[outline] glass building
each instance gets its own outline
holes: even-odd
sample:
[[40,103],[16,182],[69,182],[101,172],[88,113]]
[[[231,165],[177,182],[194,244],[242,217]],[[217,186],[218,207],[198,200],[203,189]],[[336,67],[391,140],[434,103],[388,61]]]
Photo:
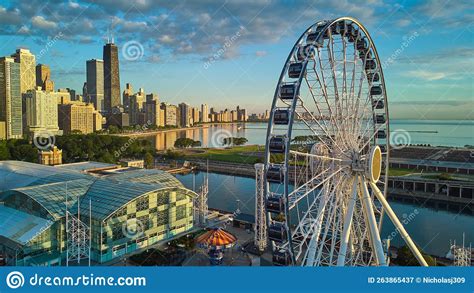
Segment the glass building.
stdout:
[[193,199],[197,194],[187,189],[174,176],[159,170],[127,169],[105,175],[95,175],[68,168],[54,167],[16,161],[0,161],[0,228],[0,253],[6,259],[7,265],[64,265],[71,240],[66,231],[66,214],[79,219],[86,225],[91,227],[90,252],[92,262],[102,264],[115,261],[123,255],[128,254],[185,233],[193,228]]

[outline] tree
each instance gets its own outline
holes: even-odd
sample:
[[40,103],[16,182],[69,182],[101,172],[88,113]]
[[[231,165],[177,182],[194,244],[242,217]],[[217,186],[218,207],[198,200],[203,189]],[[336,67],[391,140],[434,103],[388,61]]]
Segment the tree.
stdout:
[[7,142],[3,140],[1,140],[0,143],[0,160],[6,160],[10,159],[10,153],[7,144]]
[[[420,266],[420,265],[415,257],[407,245],[404,245],[404,246],[398,249],[397,254],[396,263],[401,266]],[[435,266],[436,264],[435,260],[430,256],[424,253],[419,249],[423,257],[430,267],[431,266]]]
[[174,146],[177,148],[186,148],[191,147],[198,146],[202,145],[200,141],[195,141],[189,138],[179,138],[175,141]]
[[154,156],[149,152],[148,151],[145,155],[144,159],[145,163],[145,167],[148,169],[150,169],[154,168]]
[[238,146],[243,145],[249,141],[244,137],[228,137],[223,139],[223,145],[233,145]]

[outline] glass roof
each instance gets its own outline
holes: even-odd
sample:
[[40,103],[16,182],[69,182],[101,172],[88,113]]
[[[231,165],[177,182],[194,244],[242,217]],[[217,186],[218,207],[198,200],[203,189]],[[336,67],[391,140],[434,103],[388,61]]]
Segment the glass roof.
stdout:
[[49,220],[34,216],[27,213],[0,205],[0,218],[2,219],[0,222],[0,235],[12,240],[18,243],[23,245],[27,243],[49,227],[55,222]]
[[19,192],[33,199],[46,209],[57,220],[65,215],[66,192],[67,188],[68,206],[73,214],[77,209],[77,199],[80,198],[81,213],[88,216],[89,200],[92,206],[92,217],[102,220],[119,208],[135,198],[147,193],[161,189],[176,188],[185,189],[180,181],[173,176],[163,171],[157,170],[135,169],[128,169],[106,176],[99,177],[77,171],[17,161],[0,161],[0,192],[0,200]]

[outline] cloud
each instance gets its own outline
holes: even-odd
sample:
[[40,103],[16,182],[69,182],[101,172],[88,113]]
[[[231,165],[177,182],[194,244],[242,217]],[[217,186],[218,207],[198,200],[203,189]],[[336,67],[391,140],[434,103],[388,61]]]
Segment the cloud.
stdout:
[[255,54],[257,57],[263,57],[267,55],[268,53],[267,51],[259,50],[260,51],[256,51]]
[[34,16],[33,18],[32,16],[31,22],[33,26],[39,28],[39,29],[48,30],[54,29],[58,26],[57,25],[55,22],[46,20],[43,16]]
[[424,70],[413,70],[407,72],[407,76],[413,77],[426,80],[429,81],[439,80],[447,77],[448,76],[444,73],[440,72],[436,72]]
[[7,9],[1,6],[0,7],[0,24],[5,25],[16,25],[21,24],[21,18],[19,10],[15,8],[11,9]]

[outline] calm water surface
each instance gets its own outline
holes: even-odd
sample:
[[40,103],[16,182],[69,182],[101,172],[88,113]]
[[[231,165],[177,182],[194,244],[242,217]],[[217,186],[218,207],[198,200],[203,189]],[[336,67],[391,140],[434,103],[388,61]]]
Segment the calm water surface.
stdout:
[[[400,219],[406,219],[405,228],[417,244],[421,246],[428,253],[440,256],[445,256],[449,248],[450,240],[456,240],[459,244],[462,240],[462,234],[466,232],[466,241],[474,243],[474,235],[473,231],[474,223],[474,216],[469,215],[462,213],[432,208],[414,204],[409,204],[390,200],[392,207]],[[210,207],[233,212],[239,208],[244,213],[253,215],[255,211],[255,180],[251,178],[210,173],[209,176],[209,194],[208,198]],[[382,237],[387,238],[391,233],[394,237],[391,245],[398,246],[405,244],[400,236],[394,233],[395,229],[389,219],[385,218],[382,231]],[[188,188],[193,188],[193,174],[176,176]],[[196,188],[202,184],[204,172],[195,174],[194,178]]]
[[[429,144],[433,146],[457,146],[474,145],[474,121],[462,120],[392,120],[390,125],[392,133],[398,130],[403,131],[407,131],[410,135],[410,144]],[[228,124],[206,125],[205,128],[173,131],[148,136],[144,138],[152,142],[156,149],[161,150],[172,148],[177,138],[185,137],[201,141],[203,147],[222,147],[222,138],[229,136],[238,137],[244,137],[248,139],[248,144],[265,144],[266,131],[267,123],[235,123],[233,124]],[[308,133],[302,130],[303,126],[294,125],[294,135],[307,135]]]

